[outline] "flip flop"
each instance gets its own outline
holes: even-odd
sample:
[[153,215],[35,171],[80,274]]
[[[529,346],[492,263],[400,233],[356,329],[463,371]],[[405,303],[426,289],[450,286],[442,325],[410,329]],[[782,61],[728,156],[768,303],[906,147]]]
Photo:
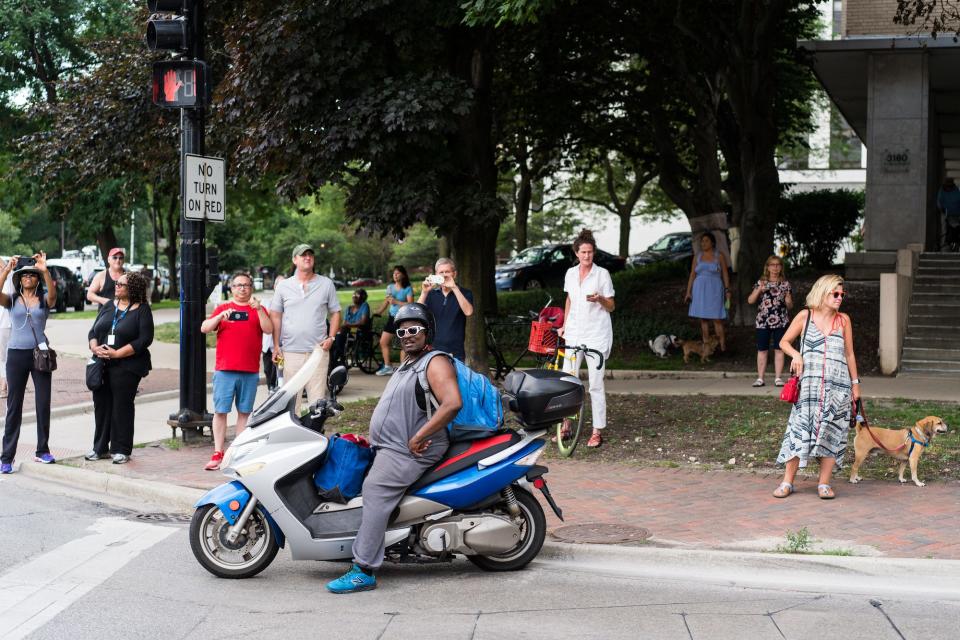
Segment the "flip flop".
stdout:
[[777,498],[786,498],[794,492],[794,485],[790,483],[781,482],[777,489],[773,492],[773,496]]

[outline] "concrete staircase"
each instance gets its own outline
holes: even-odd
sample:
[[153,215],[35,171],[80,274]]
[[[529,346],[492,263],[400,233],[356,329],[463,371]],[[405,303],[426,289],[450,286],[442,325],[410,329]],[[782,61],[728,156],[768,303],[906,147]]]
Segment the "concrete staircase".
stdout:
[[957,377],[960,384],[960,253],[921,253],[910,304],[899,376],[942,376]]

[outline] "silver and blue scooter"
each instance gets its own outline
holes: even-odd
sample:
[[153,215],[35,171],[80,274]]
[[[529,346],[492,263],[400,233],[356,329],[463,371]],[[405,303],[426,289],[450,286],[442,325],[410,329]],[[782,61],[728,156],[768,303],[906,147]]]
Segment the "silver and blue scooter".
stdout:
[[[302,368],[253,411],[248,426],[228,448],[220,468],[231,481],[210,491],[197,502],[190,528],[190,542],[195,557],[208,571],[221,578],[251,578],[272,563],[280,548],[288,546],[294,560],[350,560],[352,544],[361,521],[362,495],[345,504],[321,501],[312,479],[324,461],[329,439],[324,435],[324,423],[344,411],[335,398],[348,381],[345,367],[336,367],[327,378],[332,398],[318,400],[302,418],[294,412],[302,389],[320,364],[320,350],[315,350]],[[546,519],[533,490],[538,489],[561,521],[563,517],[544,480],[547,468],[536,463],[542,454],[548,427],[579,411],[585,394],[579,378],[561,372],[537,370],[512,372],[505,381],[505,398],[520,428],[501,431],[483,439],[452,444],[445,456],[411,487],[392,518],[385,536],[388,561],[428,562],[448,560],[459,554],[485,570],[502,571],[521,569],[537,556],[545,539]]]

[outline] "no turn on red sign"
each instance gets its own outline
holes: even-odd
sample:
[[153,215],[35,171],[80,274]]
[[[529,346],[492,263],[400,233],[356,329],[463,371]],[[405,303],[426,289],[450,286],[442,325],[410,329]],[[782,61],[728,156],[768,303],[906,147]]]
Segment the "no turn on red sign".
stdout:
[[190,154],[186,154],[184,165],[183,211],[185,219],[218,222],[225,222],[225,164],[223,159]]

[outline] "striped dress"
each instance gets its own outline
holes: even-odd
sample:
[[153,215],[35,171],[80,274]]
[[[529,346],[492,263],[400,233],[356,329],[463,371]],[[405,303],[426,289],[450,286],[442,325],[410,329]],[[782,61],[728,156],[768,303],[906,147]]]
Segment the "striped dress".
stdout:
[[794,457],[799,457],[801,468],[806,467],[809,458],[834,458],[836,462],[835,469],[841,469],[846,449],[852,409],[851,398],[851,380],[845,354],[843,327],[835,325],[829,336],[824,336],[812,320],[803,339],[803,372],[801,378],[799,398],[792,409],[776,464],[782,464]]

